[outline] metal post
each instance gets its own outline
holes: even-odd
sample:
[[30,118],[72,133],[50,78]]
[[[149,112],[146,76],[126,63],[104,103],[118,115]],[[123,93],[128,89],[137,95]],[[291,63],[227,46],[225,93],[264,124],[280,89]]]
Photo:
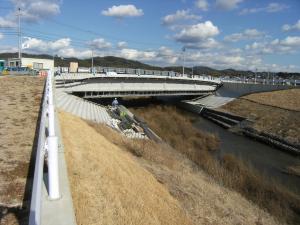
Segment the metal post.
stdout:
[[92,51],[92,74],[94,74],[94,64],[93,53],[93,49]]
[[18,8],[18,57],[20,61],[20,66],[19,64],[20,68],[22,63],[21,57],[22,59],[21,46],[22,48],[21,44],[22,46],[21,41],[21,10],[22,9]]
[[182,50],[183,52],[183,72],[182,76],[184,76],[185,70],[185,52],[186,50],[184,46]]
[[192,66],[192,79],[194,76],[194,66]]
[[49,71],[49,73],[47,77],[48,81],[48,118],[49,124],[48,122],[49,135],[47,139],[48,161],[48,172],[49,194],[49,198],[52,200],[59,199],[60,197],[59,184],[58,163],[58,139],[55,135],[55,113],[53,101],[52,77],[52,71]]

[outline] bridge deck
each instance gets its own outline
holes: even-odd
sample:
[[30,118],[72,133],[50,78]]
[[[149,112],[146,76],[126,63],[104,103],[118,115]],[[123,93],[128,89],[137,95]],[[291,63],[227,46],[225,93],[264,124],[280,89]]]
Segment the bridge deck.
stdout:
[[78,74],[68,74],[55,77],[57,84],[67,92],[74,93],[84,93],[85,98],[113,97],[134,96],[170,96],[193,95],[197,95],[209,92],[212,92],[216,90],[220,84],[219,82],[211,81],[206,81],[198,79],[194,79],[185,77],[172,77],[148,75],[147,76],[127,75],[122,74],[114,76]]

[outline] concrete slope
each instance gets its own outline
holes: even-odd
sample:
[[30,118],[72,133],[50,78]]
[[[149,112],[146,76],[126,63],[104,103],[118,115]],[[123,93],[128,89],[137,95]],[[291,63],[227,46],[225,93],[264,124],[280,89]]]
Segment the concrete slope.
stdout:
[[73,95],[67,93],[60,89],[56,89],[56,104],[58,108],[62,110],[87,120],[90,120],[95,122],[100,123],[110,124],[111,118],[104,107],[101,106],[83,99]]

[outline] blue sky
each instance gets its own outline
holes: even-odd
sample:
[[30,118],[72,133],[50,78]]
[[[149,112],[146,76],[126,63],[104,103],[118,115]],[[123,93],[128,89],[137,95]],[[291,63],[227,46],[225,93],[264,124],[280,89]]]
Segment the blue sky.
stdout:
[[90,58],[92,54],[98,56],[113,55],[157,65],[167,66],[172,65],[183,65],[183,53],[181,49],[185,48],[186,65],[190,66],[195,65],[207,66],[219,69],[230,68],[246,70],[285,71],[300,72],[300,0],[294,0],[278,1],[274,0],[154,0],[127,0],[118,1],[108,0],[90,0],[86,1],[74,0],[0,0],[0,52],[17,52],[17,8],[21,7],[22,40],[23,52],[38,53],[44,53],[66,57]]

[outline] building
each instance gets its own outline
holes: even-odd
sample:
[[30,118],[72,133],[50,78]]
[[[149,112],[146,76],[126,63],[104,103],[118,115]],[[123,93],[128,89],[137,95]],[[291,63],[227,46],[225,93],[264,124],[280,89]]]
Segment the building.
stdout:
[[71,73],[75,73],[78,72],[78,62],[70,62],[69,72]]
[[0,60],[0,72],[3,71],[6,63],[5,64],[5,60]]
[[10,67],[27,67],[36,70],[53,70],[54,68],[54,60],[52,59],[31,58],[29,58],[23,57],[21,60],[18,58],[16,58],[8,59],[7,64]]

